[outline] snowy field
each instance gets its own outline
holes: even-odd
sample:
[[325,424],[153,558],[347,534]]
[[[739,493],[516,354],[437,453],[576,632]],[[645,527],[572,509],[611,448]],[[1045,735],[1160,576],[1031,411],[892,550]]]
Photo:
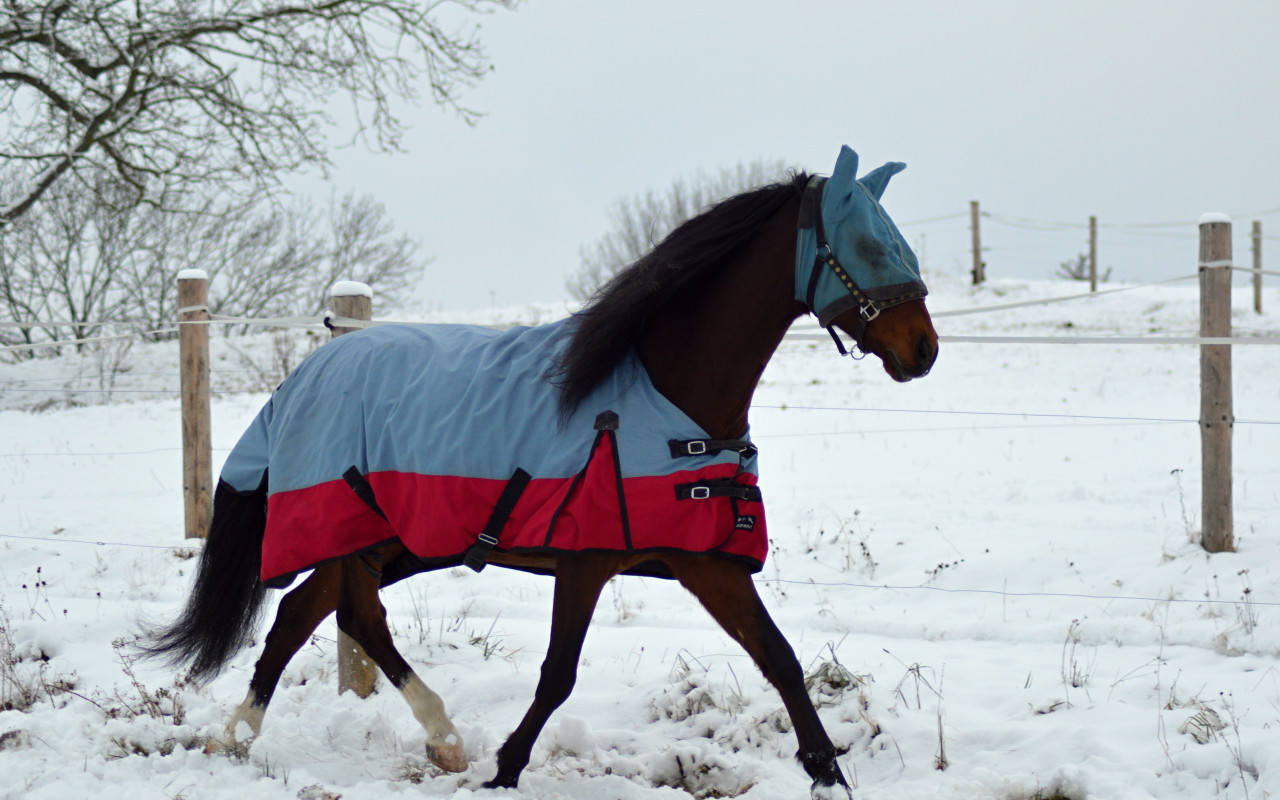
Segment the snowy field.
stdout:
[[[1198,352],[1187,346],[944,345],[933,375],[905,386],[892,383],[873,359],[850,365],[826,343],[785,343],[765,374],[752,416],[773,543],[760,591],[813,678],[813,692],[858,799],[1280,798],[1280,373],[1280,348],[1235,348],[1236,416],[1235,443],[1235,527],[1239,552],[1208,556],[1199,545]],[[493,568],[478,576],[460,569],[411,578],[383,593],[398,646],[447,704],[474,762],[462,775],[437,773],[425,760],[425,736],[396,692],[384,689],[366,701],[336,693],[333,622],[325,623],[289,666],[257,740],[244,758],[204,755],[203,747],[242,698],[258,649],[246,651],[213,683],[200,688],[151,663],[135,663],[123,645],[139,617],[171,617],[185,597],[198,550],[183,541],[176,347],[165,343],[102,356],[0,365],[0,708],[0,798],[275,798],[504,797],[644,800],[681,797],[804,798],[809,789],[780,700],[745,656],[678,586],[655,579],[617,578],[605,592],[588,636],[575,693],[543,731],[518,792],[479,788],[495,772],[494,754],[530,703],[548,636],[552,580]],[[1194,284],[1145,288],[1091,300],[937,321],[941,334],[1080,335],[1195,335],[1198,303]],[[264,401],[278,362],[295,362],[306,344],[293,334],[214,341],[214,468]],[[930,276],[934,311],[1076,293],[1080,284],[995,281],[976,291],[952,276]],[[1235,299],[1237,333],[1280,331],[1280,292],[1267,290],[1268,315],[1256,316],[1242,287]],[[439,316],[438,321],[531,322],[564,312],[542,307]]]

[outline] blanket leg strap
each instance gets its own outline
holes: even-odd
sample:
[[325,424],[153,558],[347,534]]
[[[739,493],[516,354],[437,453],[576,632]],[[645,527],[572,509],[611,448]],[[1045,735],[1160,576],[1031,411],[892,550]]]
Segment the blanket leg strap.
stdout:
[[387,521],[387,516],[377,502],[371,485],[366,477],[353,464],[343,475],[343,479],[359,498],[383,519]]
[[479,535],[476,542],[465,552],[463,564],[476,572],[482,571],[491,552],[496,545],[503,528],[511,515],[519,498],[527,487],[531,478],[530,474],[523,469],[517,468],[505,486],[484,529]]

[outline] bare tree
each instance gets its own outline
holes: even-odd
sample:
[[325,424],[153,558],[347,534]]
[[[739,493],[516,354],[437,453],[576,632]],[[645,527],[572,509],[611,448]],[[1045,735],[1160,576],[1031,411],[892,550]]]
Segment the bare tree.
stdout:
[[[133,268],[141,252],[130,244],[147,238],[148,220],[136,214],[120,214],[92,198],[113,196],[123,190],[109,179],[97,181],[92,194],[81,194],[68,184],[53,187],[38,212],[0,230],[0,305],[12,320],[33,322],[32,327],[5,330],[3,344],[59,341],[96,335],[100,330],[100,320],[121,318],[123,311],[116,287],[120,276]],[[39,324],[50,319],[71,324],[64,325]]]
[[351,193],[343,195],[331,195],[325,215],[327,223],[323,256],[318,268],[311,273],[306,301],[311,304],[304,313],[315,313],[327,307],[330,287],[338,280],[356,280],[376,289],[380,308],[394,307],[401,302],[405,293],[418,279],[427,263],[416,255],[421,243],[405,234],[397,234],[382,205],[368,195],[357,197]]
[[[1062,261],[1055,272],[1055,276],[1063,279],[1077,281],[1090,281],[1088,255],[1082,252],[1074,259]],[[1097,279],[1101,282],[1108,282],[1112,271],[1112,267],[1107,267],[1105,273],[1099,275]]]
[[199,268],[209,273],[211,312],[242,317],[310,315],[326,309],[329,289],[336,280],[349,279],[366,283],[376,290],[381,308],[393,308],[404,300],[405,291],[418,282],[429,259],[419,256],[420,241],[396,231],[383,205],[369,196],[334,193],[323,206],[303,199],[286,206],[264,203],[251,206],[205,204],[195,214],[177,215],[152,212],[164,222],[164,235],[149,248],[149,258],[141,270],[124,275],[130,298],[130,314],[160,327],[173,319],[173,284],[180,269]]
[[781,161],[756,161],[714,174],[699,173],[689,180],[677,180],[662,197],[651,191],[615,202],[610,209],[612,229],[590,246],[580,249],[580,269],[566,279],[566,288],[572,297],[584,301],[621,269],[636,261],[679,225],[726,197],[784,177],[790,168]]
[[[290,316],[316,313],[324,308],[327,291],[335,280],[349,278],[373,285],[383,307],[396,305],[420,276],[427,261],[418,255],[420,242],[395,231],[383,206],[367,196],[331,195],[326,205],[300,200],[288,206],[263,201],[251,205],[231,199],[208,199],[181,212],[140,204],[113,207],[99,202],[111,189],[112,175],[105,175],[96,193],[81,194],[69,183],[59,184],[29,213],[0,231],[0,314],[16,320],[72,321],[72,326],[34,324],[25,328],[0,328],[0,344],[55,342],[98,335],[103,320],[137,323],[138,328],[152,331],[171,326],[176,312],[174,282],[180,269],[203,268],[211,276],[211,312],[236,316]],[[41,354],[28,351],[14,357],[29,357]]]
[[176,0],[134,3],[107,0],[3,0],[0,11],[0,228],[22,216],[59,181],[73,176],[80,191],[95,191],[106,171],[131,192],[102,200],[183,205],[182,194],[199,186],[248,186],[246,194],[263,193],[281,173],[328,162],[323,134],[330,122],[322,107],[344,93],[355,109],[357,134],[378,150],[398,150],[402,128],[392,106],[393,98],[416,99],[424,81],[432,100],[474,122],[477,113],[459,104],[459,91],[481,79],[490,66],[473,27],[451,28],[438,21],[446,4],[470,13],[514,6],[517,0]]

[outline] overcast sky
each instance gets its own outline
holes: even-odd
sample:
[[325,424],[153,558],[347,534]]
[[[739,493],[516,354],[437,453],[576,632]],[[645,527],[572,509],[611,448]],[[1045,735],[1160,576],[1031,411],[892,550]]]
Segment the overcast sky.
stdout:
[[[1248,263],[1248,221],[1261,211],[1266,235],[1280,238],[1280,2],[1140,2],[1129,0],[1054,2],[748,2],[532,0],[516,10],[483,17],[481,35],[496,69],[463,100],[487,115],[473,128],[430,104],[404,108],[407,153],[387,157],[350,149],[337,153],[336,186],[372,194],[385,203],[399,228],[423,240],[424,252],[435,257],[420,297],[421,311],[564,300],[564,277],[578,268],[580,249],[608,231],[610,203],[648,190],[663,191],[676,179],[764,157],[828,174],[842,143],[860,152],[864,171],[889,159],[910,165],[890,186],[883,205],[901,223],[966,212],[971,198],[1000,218],[1083,224],[1095,213],[1102,224],[1100,263],[1121,280],[1152,280],[1196,271],[1195,228],[1105,228],[1109,226],[1197,220],[1204,211],[1226,211],[1236,219],[1236,262]],[[1044,278],[1088,246],[1085,229],[1033,230],[983,219],[988,275]],[[902,226],[929,271],[963,273],[969,269],[967,214],[946,221]],[[1267,241],[1264,251],[1280,253],[1278,238]]]

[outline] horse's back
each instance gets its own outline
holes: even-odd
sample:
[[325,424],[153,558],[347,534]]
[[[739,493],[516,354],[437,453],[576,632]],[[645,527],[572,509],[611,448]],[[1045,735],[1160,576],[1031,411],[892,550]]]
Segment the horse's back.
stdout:
[[388,470],[506,479],[513,468],[512,443],[528,440],[527,422],[535,419],[540,430],[557,424],[557,393],[547,374],[562,336],[562,322],[534,328],[520,327],[502,331],[467,325],[379,325],[335,339],[311,355],[282,383],[234,449],[222,477],[242,492],[257,488],[264,470],[271,467],[270,492],[288,491],[331,480],[353,466],[363,474]]

